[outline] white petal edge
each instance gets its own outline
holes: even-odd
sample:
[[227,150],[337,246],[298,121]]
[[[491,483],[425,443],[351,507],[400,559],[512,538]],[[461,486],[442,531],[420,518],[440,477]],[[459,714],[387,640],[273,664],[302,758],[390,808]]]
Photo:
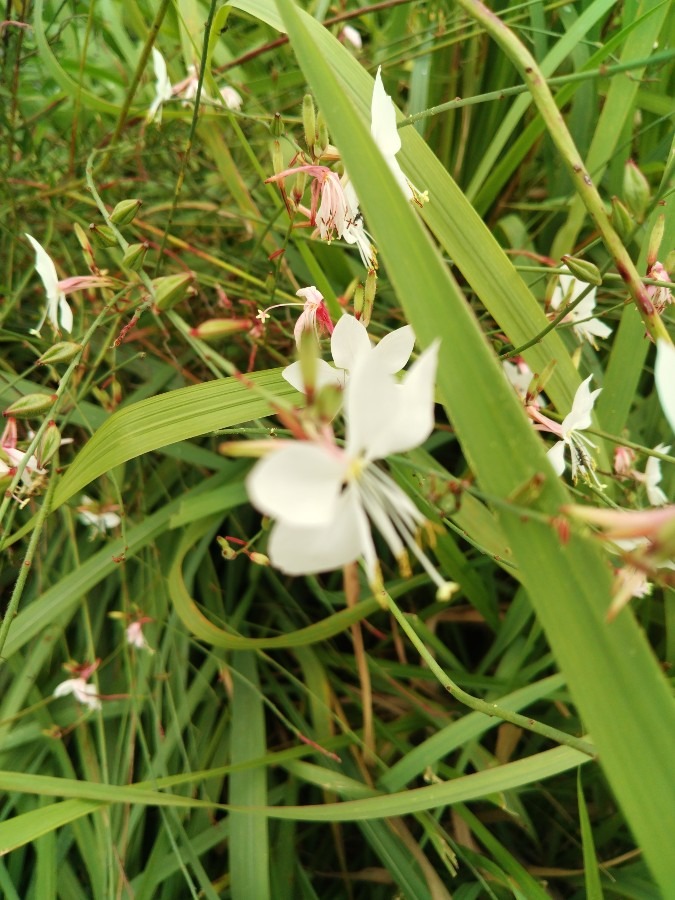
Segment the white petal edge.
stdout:
[[554,470],[558,476],[562,476],[565,471],[565,461],[564,457],[565,449],[565,441],[560,441],[547,451],[548,458]]
[[342,315],[335,326],[331,338],[331,352],[337,368],[351,370],[360,355],[371,352],[371,344],[365,326],[354,317],[350,315]]
[[664,339],[657,341],[657,349],[655,369],[655,380],[657,392],[664,414],[672,429],[675,433],[675,347]]

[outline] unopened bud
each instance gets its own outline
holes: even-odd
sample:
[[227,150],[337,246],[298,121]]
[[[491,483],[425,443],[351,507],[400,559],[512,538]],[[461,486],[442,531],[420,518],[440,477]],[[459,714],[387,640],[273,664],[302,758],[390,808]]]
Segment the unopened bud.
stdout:
[[38,364],[43,365],[70,362],[82,349],[82,345],[74,342],[65,341],[56,343],[43,354],[38,361]]
[[377,276],[375,268],[370,268],[367,274],[364,293],[364,301],[363,310],[361,318],[362,323],[367,327],[369,325],[372,314],[377,288]]
[[284,163],[280,143],[277,139],[271,142],[271,151],[272,167],[275,175],[277,175],[284,171]]
[[362,319],[364,304],[364,289],[363,285],[359,283],[354,287],[353,304],[355,317],[360,320]]
[[611,202],[612,208],[612,214],[611,218],[613,227],[621,239],[625,242],[630,238],[634,228],[634,222],[627,208],[617,197],[613,197]]
[[100,226],[93,223],[89,225],[89,232],[95,245],[102,248],[117,246],[118,241],[112,229],[108,226]]
[[216,539],[216,540],[221,550],[221,554],[224,558],[228,560],[232,560],[236,558],[237,553],[230,545],[226,538],[219,536]]
[[647,270],[651,269],[657,261],[660,248],[664,234],[665,228],[665,217],[663,214],[658,217],[650,235],[647,256]]
[[250,330],[252,324],[250,320],[240,319],[230,319],[221,318],[206,320],[190,330],[190,334],[194,337],[204,340],[214,339]]
[[317,154],[315,150],[315,155],[319,157],[325,152],[329,145],[329,134],[327,124],[324,117],[320,111],[317,117],[317,143],[319,151]]
[[124,267],[136,272],[142,269],[149,246],[148,242],[130,244],[124,253],[122,263]]
[[54,421],[50,421],[44,433],[39,445],[36,456],[39,468],[43,468],[52,458],[58,450],[61,444],[61,432]]
[[187,296],[193,277],[192,273],[184,273],[173,275],[160,277],[152,280],[152,284],[154,292],[155,304],[161,310],[166,310],[171,308],[178,302]]
[[296,204],[299,204],[306,188],[307,176],[305,172],[299,172],[295,178],[291,194],[292,198]]
[[272,127],[272,133],[274,137],[281,137],[284,133],[283,123],[281,115],[279,112],[276,112],[274,116]]
[[314,103],[311,94],[305,94],[303,101],[303,108],[302,113],[304,134],[305,142],[310,153],[314,156],[314,147],[317,135],[316,128],[316,117]]
[[598,268],[592,262],[567,255],[564,255],[562,260],[577,279],[583,282],[594,285],[598,285],[602,284],[602,277]]
[[78,241],[83,251],[85,259],[90,271],[96,272],[97,268],[95,264],[94,257],[93,248],[88,236],[79,223],[75,223],[73,227]]
[[123,226],[130,224],[136,216],[142,204],[141,199],[125,199],[116,204],[110,216],[110,220],[116,225]]
[[50,395],[43,393],[33,393],[24,396],[13,403],[2,412],[4,417],[12,416],[18,418],[29,418],[43,413],[49,409],[57,399],[57,395],[54,394]]
[[630,159],[626,164],[624,171],[623,186],[623,193],[624,199],[628,207],[635,217],[638,222],[642,222],[649,204],[651,194],[648,182],[644,175],[635,163]]
[[249,558],[251,562],[257,565],[264,566],[269,566],[270,562],[269,558],[264,554],[254,551],[249,554]]

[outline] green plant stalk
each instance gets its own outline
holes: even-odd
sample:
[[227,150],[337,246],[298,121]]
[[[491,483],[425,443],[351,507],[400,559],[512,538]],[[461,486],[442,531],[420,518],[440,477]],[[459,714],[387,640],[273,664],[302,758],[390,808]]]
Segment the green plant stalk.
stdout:
[[54,465],[49,482],[48,489],[43,503],[39,511],[35,529],[34,529],[13,590],[3,618],[0,624],[0,665],[3,665],[6,661],[3,655],[4,646],[12,623],[18,611],[19,605],[38,545],[43,526],[50,512],[52,499],[57,480],[56,465],[58,457],[58,453],[54,459]]
[[559,744],[563,744],[594,758],[596,754],[594,746],[588,742],[528,717],[501,707],[497,704],[482,700],[469,694],[462,689],[447,675],[428,650],[406,616],[387,592],[383,591],[382,596],[387,606],[415,648],[443,687],[460,702],[471,709],[491,717],[496,717],[529,731],[536,733]]
[[636,267],[618,235],[612,226],[599,193],[588,173],[545,79],[532,55],[502,20],[479,0],[459,0],[459,4],[473,18],[480,23],[520,71],[551,137],[571,175],[574,186],[601,235],[619,274],[626,285],[647,330],[654,340],[660,339],[673,343],[647,292]]

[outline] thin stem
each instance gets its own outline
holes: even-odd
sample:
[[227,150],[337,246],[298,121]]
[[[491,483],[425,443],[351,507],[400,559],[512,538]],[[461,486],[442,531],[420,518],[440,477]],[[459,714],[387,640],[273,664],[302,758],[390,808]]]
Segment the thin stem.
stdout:
[[521,728],[538,734],[559,744],[568,746],[594,758],[596,754],[594,746],[585,740],[573,736],[531,718],[503,708],[496,704],[479,699],[462,690],[444,671],[428,650],[406,616],[400,609],[391,596],[383,590],[381,594],[391,612],[415,648],[443,687],[460,702],[471,709],[491,717],[495,717],[511,723]]
[[551,137],[569,171],[576,190],[599,231],[619,273],[626,285],[648,332],[654,340],[661,339],[672,344],[672,340],[654,305],[628,252],[612,226],[599,193],[587,171],[548,85],[533,56],[501,19],[479,0],[459,0],[460,4],[471,17],[481,24],[520,71]]

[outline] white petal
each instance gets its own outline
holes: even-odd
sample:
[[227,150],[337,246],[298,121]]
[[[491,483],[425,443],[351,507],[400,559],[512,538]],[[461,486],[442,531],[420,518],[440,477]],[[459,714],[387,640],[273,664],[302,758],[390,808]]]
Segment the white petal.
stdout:
[[73,331],[73,313],[64,295],[61,295],[59,299],[58,308],[58,318],[61,329],[69,333]]
[[668,504],[668,498],[661,488],[651,483],[647,482],[646,487],[647,498],[651,506],[660,506]]
[[547,451],[547,455],[552,466],[556,474],[560,476],[564,474],[566,465],[564,456],[565,450],[565,441],[560,441]]
[[664,340],[658,340],[657,345],[657,351],[655,369],[655,380],[657,391],[664,414],[671,427],[675,433],[675,347],[671,344]]
[[[336,369],[324,360],[317,358],[315,375],[316,379],[315,391],[318,391],[327,386],[333,386],[342,389],[345,383],[345,371],[341,369]],[[296,361],[285,368],[282,372],[282,377],[293,387],[300,392],[305,393],[305,387],[302,375],[302,368],[300,362]]]
[[412,326],[408,325],[390,332],[376,345],[372,352],[374,357],[385,372],[392,374],[399,372],[407,363],[412,353],[415,341],[415,337]]
[[25,235],[35,250],[36,256],[35,268],[43,283],[47,299],[47,308],[36,331],[39,332],[46,318],[49,318],[54,330],[59,331],[59,325],[57,317],[57,312],[61,299],[65,301],[58,285],[58,277],[54,262],[39,242],[27,233]]
[[338,568],[357,559],[364,551],[362,536],[364,513],[360,508],[354,491],[349,489],[341,494],[335,506],[333,518],[322,526],[305,527],[279,522],[274,525],[268,547],[268,554],[273,565],[289,575],[313,574]]
[[605,339],[612,334],[612,329],[597,318],[593,318],[573,325],[573,329],[578,338],[581,340],[585,339],[595,346],[595,342],[592,338],[597,337]]
[[589,375],[581,384],[576,392],[571,411],[565,418],[562,424],[563,436],[567,437],[572,430],[582,430],[589,427],[592,422],[591,414],[596,397],[598,396],[602,389],[590,390],[589,386],[593,376]]
[[360,355],[371,352],[371,345],[365,326],[354,317],[350,315],[343,315],[336,324],[331,339],[331,352],[337,368],[352,370],[357,359]]
[[385,157],[394,157],[401,148],[401,141],[396,124],[396,111],[391,97],[386,94],[381,77],[381,67],[378,68],[374,84],[371,107],[371,133],[377,145]]
[[308,442],[297,442],[272,452],[257,463],[247,477],[246,484],[250,500],[263,513],[295,526],[316,526],[325,525],[333,520],[348,460],[336,447],[334,456],[322,447]]

